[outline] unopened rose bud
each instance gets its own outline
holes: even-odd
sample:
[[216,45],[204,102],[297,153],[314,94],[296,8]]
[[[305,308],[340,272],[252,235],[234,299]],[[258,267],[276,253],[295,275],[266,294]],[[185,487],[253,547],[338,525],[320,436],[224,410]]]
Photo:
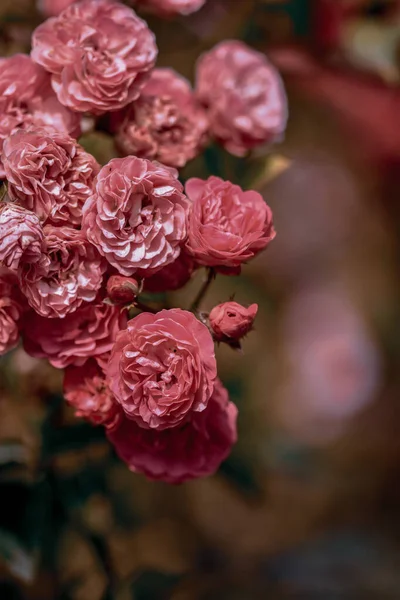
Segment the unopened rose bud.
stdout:
[[140,292],[140,285],[137,279],[114,275],[109,278],[107,285],[107,295],[112,304],[121,305],[128,305],[133,303]]
[[251,330],[258,308],[258,304],[252,304],[247,308],[233,301],[223,303],[214,307],[209,316],[209,323],[214,335],[215,339],[219,341],[239,340]]

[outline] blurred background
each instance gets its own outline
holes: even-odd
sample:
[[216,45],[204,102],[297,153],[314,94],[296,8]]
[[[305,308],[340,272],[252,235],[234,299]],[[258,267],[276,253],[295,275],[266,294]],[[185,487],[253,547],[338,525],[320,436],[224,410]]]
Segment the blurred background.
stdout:
[[[269,249],[245,268],[240,278],[218,277],[205,303],[207,309],[235,294],[237,302],[260,304],[255,331],[245,340],[243,355],[221,346],[217,351],[220,375],[239,408],[239,442],[216,476],[175,487],[152,482],[132,473],[113,456],[101,430],[77,420],[62,402],[60,373],[18,349],[0,361],[0,600],[212,600],[305,599],[315,600],[400,599],[400,167],[400,1],[391,0],[208,0],[202,11],[189,17],[170,21],[149,18],[160,48],[159,66],[171,66],[192,80],[196,57],[222,39],[239,38],[266,54],[282,73],[289,97],[289,123],[285,140],[280,145],[238,160],[213,146],[186,168],[181,177],[219,175],[245,186],[259,189],[273,209],[278,236]],[[0,0],[0,55],[29,52],[30,34],[41,18],[33,0]],[[112,139],[103,133],[89,133],[81,142],[104,163],[114,154]],[[170,300],[183,307],[201,285],[197,278]]]

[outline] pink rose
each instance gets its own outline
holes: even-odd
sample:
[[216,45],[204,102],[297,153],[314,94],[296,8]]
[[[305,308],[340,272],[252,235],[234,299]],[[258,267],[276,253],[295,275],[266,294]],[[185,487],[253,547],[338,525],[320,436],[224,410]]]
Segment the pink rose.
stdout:
[[138,17],[133,10],[117,2],[105,0],[83,0],[69,6],[57,17],[51,18],[37,27],[32,36],[32,59],[52,74],[52,85],[61,103],[78,112],[90,112],[98,114],[122,108],[137,98],[146,79],[148,71],[153,67],[157,56],[157,49],[154,36],[145,22]]
[[139,6],[147,9],[161,17],[167,17],[177,15],[188,15],[199,10],[204,5],[206,0],[137,0]]
[[218,379],[206,410],[200,413],[192,413],[191,420],[179,426],[161,431],[144,429],[124,415],[115,427],[108,430],[107,435],[122,460],[126,462],[132,471],[145,474],[148,478],[177,484],[189,480],[213,474],[227,457],[237,439],[236,423],[237,415],[237,408],[229,399],[227,392]]
[[113,159],[101,169],[96,181],[96,187],[93,195],[86,203],[83,210],[83,226],[89,239],[98,249],[101,254],[123,275],[130,276],[135,273],[142,276],[149,276],[167,264],[173,262],[180,254],[180,245],[186,237],[186,218],[189,204],[183,192],[182,184],[178,181],[176,171],[150,161],[131,156],[123,159]]
[[211,132],[218,141],[231,153],[239,156],[243,155],[249,150],[261,144],[280,141],[286,126],[287,116],[287,103],[284,88],[278,73],[262,53],[254,51],[241,41],[224,41],[205,54],[198,60],[196,79],[196,89],[199,99],[208,110]]
[[14,273],[5,268],[0,268],[0,356],[5,354],[17,345],[19,338],[19,331],[20,321],[23,311],[23,304],[18,289],[18,284],[17,279]]
[[64,376],[64,396],[66,400],[75,410],[76,416],[84,418],[94,425],[103,425],[107,427],[115,426],[120,414],[119,406],[115,401],[106,381],[102,371],[94,360],[89,360],[85,365],[80,367],[70,366],[65,369]]
[[107,294],[109,301],[113,304],[125,306],[130,305],[134,302],[140,292],[141,286],[136,279],[116,275],[112,275],[107,282]]
[[106,305],[100,299],[93,303],[83,305],[62,319],[49,319],[39,316],[33,311],[28,314],[23,325],[23,339],[26,352],[36,358],[47,358],[54,367],[62,369],[70,365],[82,366],[90,358],[95,358],[101,366],[105,363],[104,354],[108,358],[107,354],[111,351],[118,331],[126,326],[126,314],[117,307]]
[[223,341],[229,339],[238,341],[248,333],[252,328],[254,320],[258,310],[258,304],[252,304],[247,308],[235,302],[231,301],[216,305],[210,313],[209,318],[210,325],[215,338],[219,341]]
[[208,329],[189,312],[179,309],[163,310],[156,314],[143,313],[128,322],[128,328],[118,334],[106,372],[111,390],[127,416],[135,421],[142,427],[160,430],[176,426],[189,417],[192,412],[200,412],[204,410],[212,393],[216,376],[216,363],[214,351],[214,344]]
[[14,271],[18,270],[20,264],[29,264],[36,263],[42,259],[44,248],[44,240],[43,231],[37,215],[19,206],[12,203],[4,201],[0,203],[0,264]]
[[[3,144],[3,140],[20,128],[25,128],[29,126],[51,126],[63,133],[78,137],[80,133],[80,117],[59,103],[50,83],[50,77],[44,69],[33,62],[29,56],[22,54],[17,54],[10,57],[0,59],[0,154]],[[4,177],[4,170],[0,162],[0,177]]]
[[236,267],[252,258],[256,254],[262,250],[274,239],[275,235],[272,219],[272,212],[260,194],[254,191],[244,191],[238,186],[217,177],[212,176],[206,181],[195,178],[188,180],[186,184],[186,193],[192,202],[192,206],[188,221],[188,237],[186,245],[187,249],[199,264],[210,266]]
[[87,241],[82,232],[68,227],[56,227],[47,224],[44,228],[46,247],[46,267],[44,273],[42,263],[37,270],[34,265],[28,265],[20,271],[20,286],[30,305],[42,317],[61,318],[74,311],[84,302],[90,302],[94,300],[101,285],[105,268],[105,262],[99,254],[94,246]]
[[174,167],[182,167],[201,151],[207,139],[208,121],[205,113],[195,99],[190,86],[186,80],[171,69],[165,68],[153,70],[148,81],[143,88],[140,98],[130,106],[120,127],[117,132],[116,141],[117,146],[124,155],[132,155],[153,160],[157,160],[164,164]]
[[37,4],[39,9],[46,17],[50,17],[57,16],[64,10],[77,0],[38,0]]
[[166,291],[172,291],[180,289],[190,280],[195,269],[195,264],[192,257],[182,250],[177,259],[172,263],[164,267],[154,275],[144,280],[144,289],[151,293],[158,293]]
[[94,179],[99,167],[95,159],[78,145],[73,138],[52,129],[39,128],[20,131],[5,140],[3,148],[3,162],[8,184],[8,192],[11,199],[36,213],[43,220],[48,220],[56,224],[80,225],[83,204],[91,193]]

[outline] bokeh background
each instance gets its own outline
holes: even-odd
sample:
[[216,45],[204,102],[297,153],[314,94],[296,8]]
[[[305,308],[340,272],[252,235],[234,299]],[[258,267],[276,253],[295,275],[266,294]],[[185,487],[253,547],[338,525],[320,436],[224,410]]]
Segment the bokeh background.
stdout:
[[[159,66],[172,66],[193,81],[195,58],[224,38],[239,38],[268,55],[281,72],[287,88],[290,113],[286,138],[280,145],[237,160],[213,146],[186,168],[181,177],[218,175],[260,190],[273,209],[278,236],[269,249],[245,268],[241,278],[218,277],[204,305],[207,309],[233,295],[241,303],[259,302],[256,330],[244,342],[242,355],[222,346],[217,350],[220,374],[239,410],[239,442],[216,476],[178,486],[153,483],[131,472],[114,457],[100,430],[77,420],[62,402],[60,373],[18,349],[0,361],[0,600],[262,600],[267,599],[343,600],[400,598],[400,235],[400,1],[393,0],[208,0],[202,11],[189,17],[170,21],[149,18],[160,48]],[[42,18],[31,0],[0,0],[0,56],[29,50],[30,33]],[[85,135],[81,142],[104,163],[115,154],[111,137],[99,132]],[[170,300],[184,307],[202,282],[197,278]]]

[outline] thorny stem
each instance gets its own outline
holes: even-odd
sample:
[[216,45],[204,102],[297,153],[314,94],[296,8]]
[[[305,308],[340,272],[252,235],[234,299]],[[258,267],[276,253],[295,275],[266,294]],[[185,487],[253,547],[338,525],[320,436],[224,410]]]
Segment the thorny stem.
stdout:
[[215,272],[213,268],[208,268],[207,278],[204,282],[192,304],[190,310],[193,312],[197,312],[203,300],[206,295],[211,284],[215,277]]

